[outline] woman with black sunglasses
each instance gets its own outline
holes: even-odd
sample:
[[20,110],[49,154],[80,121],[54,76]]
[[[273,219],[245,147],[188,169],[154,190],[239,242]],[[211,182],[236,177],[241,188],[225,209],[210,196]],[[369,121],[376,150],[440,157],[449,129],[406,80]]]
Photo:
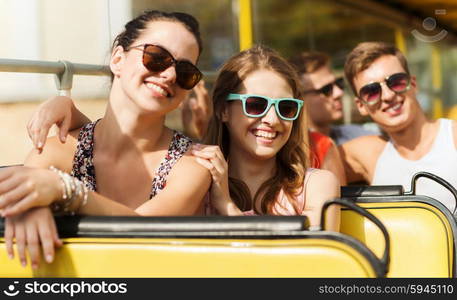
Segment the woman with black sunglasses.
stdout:
[[[305,215],[309,217],[311,227],[320,225],[320,215],[322,206],[325,201],[339,196],[339,182],[333,173],[325,170],[312,169],[308,167],[309,149],[306,142],[308,129],[297,76],[293,68],[273,50],[262,46],[256,46],[234,56],[224,64],[215,83],[213,97],[213,117],[210,122],[208,135],[205,140],[208,145],[192,145],[193,154],[198,157],[197,161],[210,170],[213,180],[210,192],[211,203],[218,213],[224,215]],[[339,211],[337,207],[333,207],[328,210],[326,230],[339,230]]]
[[44,152],[33,151],[26,159],[25,166],[7,168],[0,171],[0,209],[6,220],[5,239],[9,256],[13,257],[13,238],[16,238],[19,259],[23,265],[27,265],[25,249],[29,252],[32,266],[36,269],[40,260],[40,242],[45,261],[52,262],[54,254],[54,246],[60,245],[51,209],[56,213],[98,215],[196,215],[205,213],[204,199],[211,182],[210,173],[188,153],[191,143],[189,138],[164,126],[165,114],[178,107],[201,78],[201,74],[195,65],[201,52],[201,41],[197,22],[192,16],[181,13],[168,13],[157,11],[148,11],[126,24],[125,29],[114,41],[110,62],[113,79],[108,106],[104,117],[71,132],[65,144],[61,144],[56,137],[49,138]]

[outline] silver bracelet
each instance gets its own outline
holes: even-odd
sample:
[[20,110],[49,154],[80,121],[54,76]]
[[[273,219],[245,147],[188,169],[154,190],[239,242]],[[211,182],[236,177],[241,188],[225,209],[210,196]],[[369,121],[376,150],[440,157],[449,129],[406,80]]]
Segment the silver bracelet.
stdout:
[[51,166],[50,169],[58,174],[61,180],[63,189],[63,194],[62,199],[64,200],[63,203],[54,202],[52,206],[52,210],[57,213],[74,215],[77,210],[81,207],[87,204],[88,198],[88,190],[84,183],[76,178],[72,177],[71,175]]

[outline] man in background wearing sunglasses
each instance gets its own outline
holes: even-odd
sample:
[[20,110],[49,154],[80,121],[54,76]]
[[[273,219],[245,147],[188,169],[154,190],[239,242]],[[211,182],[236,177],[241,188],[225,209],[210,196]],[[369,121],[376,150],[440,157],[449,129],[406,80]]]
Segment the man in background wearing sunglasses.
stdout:
[[342,99],[344,95],[344,81],[343,77],[336,77],[331,68],[330,58],[326,54],[319,52],[303,52],[289,60],[295,67],[300,77],[304,90],[304,98],[309,114],[311,123],[310,128],[332,138],[335,142],[338,145],[360,136],[379,133],[366,130],[362,126],[353,124],[343,125],[336,125],[337,122],[341,122],[343,115],[343,108]]
[[[416,97],[418,89],[415,76],[411,75],[404,55],[396,48],[389,44],[378,42],[368,42],[359,44],[348,56],[345,65],[345,75],[354,93],[357,107],[362,116],[369,116],[386,133],[388,137],[374,136],[368,136],[360,137],[342,145],[340,149],[345,167],[348,182],[364,180],[373,185],[403,185],[405,191],[411,190],[411,179],[414,174],[421,171],[429,172],[441,177],[457,188],[457,174],[455,170],[457,165],[457,123],[449,119],[428,120]],[[451,194],[440,185],[430,180],[421,178],[418,182],[416,194],[427,195],[440,201],[452,211],[455,207],[455,200]]]
[[305,92],[303,98],[307,107],[310,122],[309,126],[310,128],[309,139],[312,152],[311,163],[312,167],[329,170],[335,174],[339,179],[342,185],[346,185],[345,171],[337,148],[335,144],[360,135],[352,132],[342,131],[336,126],[334,126],[334,122],[341,120],[343,115],[341,99],[343,95],[343,80],[335,77],[330,68],[330,61],[327,55],[316,52],[303,52],[289,60],[289,61],[295,68],[301,80]]

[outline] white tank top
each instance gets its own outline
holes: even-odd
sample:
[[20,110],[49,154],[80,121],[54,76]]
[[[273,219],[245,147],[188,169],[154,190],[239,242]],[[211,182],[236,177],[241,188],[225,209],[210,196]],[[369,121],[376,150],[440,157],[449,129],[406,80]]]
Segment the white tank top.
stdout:
[[[403,185],[405,191],[411,191],[411,180],[413,175],[418,172],[423,171],[431,173],[441,177],[457,188],[457,151],[454,144],[452,125],[452,120],[446,119],[440,119],[439,130],[431,149],[428,153],[418,160],[408,160],[402,157],[396,150],[391,141],[388,141],[376,164],[372,185]],[[440,201],[453,212],[456,205],[456,201],[450,192],[439,184],[427,178],[421,178],[416,181],[416,194],[429,196]]]

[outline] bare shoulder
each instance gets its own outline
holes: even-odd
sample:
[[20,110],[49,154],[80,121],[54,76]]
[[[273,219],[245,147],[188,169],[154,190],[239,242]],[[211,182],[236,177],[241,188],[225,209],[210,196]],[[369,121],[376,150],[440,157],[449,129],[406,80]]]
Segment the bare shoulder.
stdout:
[[72,166],[73,158],[76,150],[77,140],[80,128],[69,133],[65,143],[62,143],[57,136],[52,136],[47,138],[45,146],[40,154],[36,149],[31,150],[26,159],[24,164],[30,166],[47,168],[51,165],[68,172],[71,170]]
[[332,172],[326,170],[322,170],[318,169],[320,170],[315,170],[311,173],[306,186],[306,197],[307,201],[311,207],[319,207],[325,202],[332,199],[336,198],[340,196],[340,183],[338,179]]
[[309,176],[307,187],[308,188],[319,190],[322,189],[332,189],[340,186],[340,183],[337,177],[331,172],[327,170],[319,169],[314,169]]
[[354,139],[343,144],[339,146],[340,154],[344,160],[348,157],[352,157],[354,159],[362,161],[366,158],[375,159],[380,155],[386,144],[387,140],[383,137],[374,135],[368,136],[362,136]]
[[347,182],[355,182],[363,180],[369,182],[372,178],[376,162],[381,154],[386,145],[387,141],[384,137],[372,135],[373,136],[361,136],[343,144],[338,147],[343,164],[345,169]]
[[[380,136],[376,135],[370,135],[366,136],[361,136],[351,140],[341,145],[340,147],[347,149],[355,149],[353,150],[360,148],[361,146],[370,147],[384,147],[387,141],[386,139]],[[367,150],[365,149],[360,149],[363,150]]]
[[[175,205],[181,207],[179,210],[187,211],[187,213],[194,213],[196,208],[202,203],[204,196],[207,192],[211,184],[211,177],[210,172],[196,161],[195,157],[187,152],[181,157],[173,167],[170,172],[167,179],[167,188],[159,195],[160,199],[168,199],[172,198]],[[176,200],[177,193],[179,196],[179,200]],[[171,203],[170,201],[166,200],[165,202]]]
[[208,170],[197,162],[195,157],[188,150],[178,161],[172,170],[169,176],[186,178],[186,181],[193,182],[197,181],[210,182],[211,176]]

